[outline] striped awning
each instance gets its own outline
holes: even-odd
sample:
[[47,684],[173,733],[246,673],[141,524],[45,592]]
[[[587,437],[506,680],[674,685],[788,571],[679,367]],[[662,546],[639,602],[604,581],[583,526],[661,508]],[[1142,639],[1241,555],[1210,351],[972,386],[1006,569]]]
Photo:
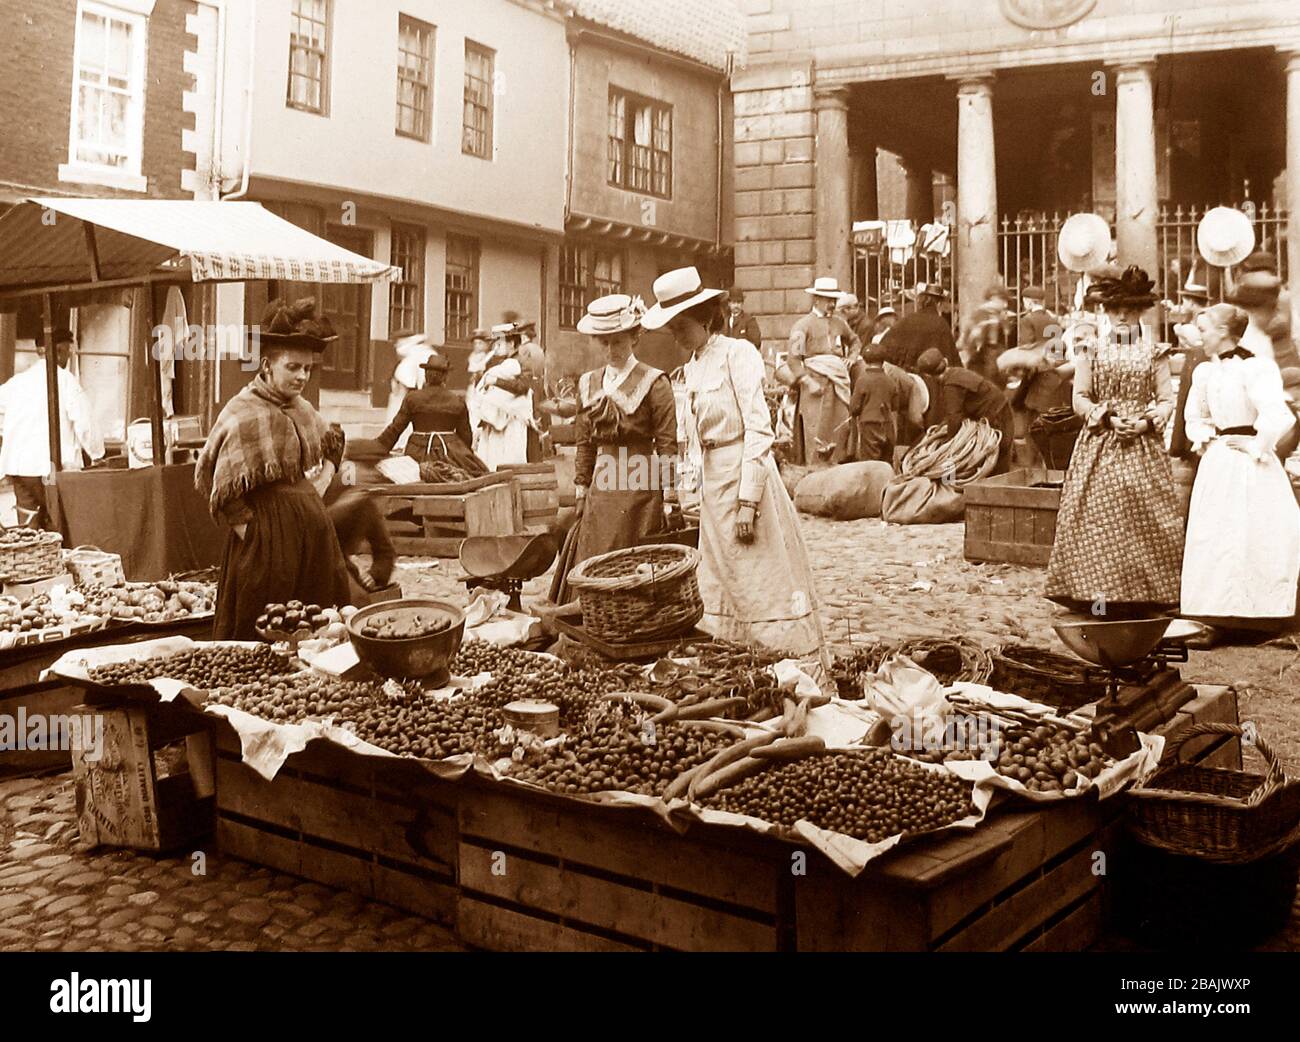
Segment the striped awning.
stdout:
[[401,269],[352,252],[281,219],[254,202],[223,202],[184,200],[140,200],[31,197],[0,216],[0,291],[143,277],[170,266],[187,269],[192,281],[286,280],[321,283],[357,283],[400,279]]

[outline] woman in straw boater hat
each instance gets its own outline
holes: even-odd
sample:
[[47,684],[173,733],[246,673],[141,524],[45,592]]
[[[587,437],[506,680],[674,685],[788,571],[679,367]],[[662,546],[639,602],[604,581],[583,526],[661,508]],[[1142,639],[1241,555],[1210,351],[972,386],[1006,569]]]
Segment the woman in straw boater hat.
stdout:
[[1276,451],[1279,442],[1294,425],[1279,371],[1272,362],[1252,355],[1239,345],[1248,321],[1243,309],[1221,303],[1202,312],[1195,320],[1209,360],[1195,370],[1186,408],[1186,432],[1194,450],[1201,455],[1191,499],[1181,577],[1181,608],[1183,615],[1213,625],[1217,631],[1279,629],[1295,614],[1297,581],[1300,576],[1300,509]]
[[721,335],[725,320],[721,302],[722,290],[704,288],[694,267],[669,272],[654,281],[655,303],[641,321],[646,330],[667,327],[680,347],[692,353],[684,368],[688,405],[685,418],[689,460],[699,460],[700,523],[698,580],[705,613],[700,627],[724,639],[761,644],[796,655],[825,654],[811,569],[795,511],[772,456],[773,432],[763,388],[765,368],[760,354],[749,342]]
[[475,408],[479,422],[474,449],[478,457],[493,471],[504,465],[521,464],[540,459],[540,442],[535,427],[532,389],[517,357],[520,335],[514,323],[504,323],[493,327],[494,349],[475,388]]
[[325,422],[301,395],[320,356],[337,338],[329,319],[315,314],[315,300],[307,298],[293,303],[278,299],[268,303],[256,341],[260,356],[258,375],[225,405],[210,433],[196,465],[196,486],[208,499],[213,517],[230,528],[221,568],[213,633],[214,639],[256,639],[255,621],[268,604],[293,600],[324,606],[345,605],[349,600],[348,573],[335,530],[320,496],[333,474],[334,464],[324,459]]
[[664,492],[671,487],[677,449],[676,404],[668,375],[639,361],[633,353],[641,334],[642,301],[622,293],[594,299],[576,326],[604,355],[606,364],[579,377],[576,428],[575,489],[579,516],[578,527],[555,571],[550,599],[560,605],[571,599],[566,577],[572,568],[590,557],[636,545],[667,530],[664,514]]
[[410,428],[411,433],[406,441],[405,454],[421,465],[421,479],[430,482],[463,480],[487,474],[487,465],[471,450],[472,438],[468,410],[464,401],[445,386],[450,366],[447,357],[433,349],[422,363],[424,379],[422,388],[408,393],[395,417],[376,439],[385,450],[391,450]]
[[1047,573],[1046,596],[1074,610],[1114,617],[1137,616],[1170,609],[1178,604],[1182,541],[1182,518],[1161,433],[1175,406],[1168,357],[1152,343],[1139,318],[1155,301],[1152,281],[1141,268],[1129,266],[1120,277],[1098,277],[1089,290],[1088,304],[1099,303],[1109,320],[1094,344],[1075,353],[1074,411],[1084,419],[1064,481],[1054,543]]

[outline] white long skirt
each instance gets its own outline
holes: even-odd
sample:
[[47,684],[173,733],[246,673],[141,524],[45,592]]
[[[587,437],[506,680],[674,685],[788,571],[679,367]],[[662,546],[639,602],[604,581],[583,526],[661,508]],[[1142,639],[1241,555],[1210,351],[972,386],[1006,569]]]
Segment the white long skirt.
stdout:
[[697,576],[705,613],[699,628],[717,637],[743,643],[758,644],[796,656],[826,655],[812,573],[797,514],[771,456],[764,463],[767,474],[752,543],[745,545],[735,539],[735,526],[738,509],[743,442],[705,451],[702,460],[699,548],[702,560]]
[[1221,436],[1212,441],[1199,465],[1191,497],[1181,578],[1181,615],[1209,619],[1287,619],[1295,614],[1298,576],[1300,572],[1300,508],[1279,460],[1271,453],[1258,463],[1238,447],[1253,439],[1242,436]]
[[510,420],[503,430],[497,430],[487,423],[483,423],[479,426],[475,439],[474,451],[492,472],[504,465],[527,463],[528,425],[525,420]]

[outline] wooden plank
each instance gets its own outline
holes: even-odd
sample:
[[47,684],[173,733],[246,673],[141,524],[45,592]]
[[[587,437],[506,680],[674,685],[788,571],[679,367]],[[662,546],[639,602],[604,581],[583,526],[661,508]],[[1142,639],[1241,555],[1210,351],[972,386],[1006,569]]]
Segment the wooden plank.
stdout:
[[1051,547],[1054,543],[1057,523],[1058,511],[1054,510],[1041,510],[1035,516],[1035,529],[1033,541],[1036,545]]
[[801,952],[824,951],[924,951],[929,946],[925,923],[925,893],[904,888],[864,873],[853,881],[832,865],[810,859],[808,877],[794,879],[794,914],[797,950]]
[[939,947],[940,951],[1003,951],[1035,925],[1041,923],[1090,891],[1100,889],[1101,877],[1093,875],[1092,849],[1081,849],[1066,861],[1040,876],[995,906],[986,914]]
[[421,537],[394,537],[392,541],[396,552],[404,556],[428,556],[444,558],[458,558],[460,545],[463,539],[457,538],[430,538],[422,535]]
[[458,889],[452,882],[439,882],[414,874],[397,870],[376,862],[370,869],[373,881],[373,896],[377,900],[447,925],[455,925]]
[[414,516],[423,518],[464,519],[466,504],[474,493],[456,496],[420,497],[413,502],[412,511]]
[[511,479],[509,474],[501,473],[488,473],[462,482],[434,483],[378,484],[369,486],[365,489],[380,496],[409,498],[414,496],[462,494],[495,485],[508,484]]
[[991,518],[991,541],[1000,544],[1014,544],[1015,540],[1014,522],[1008,510],[1001,510],[994,513]]
[[1101,931],[1103,912],[1103,897],[1100,889],[1091,895],[1082,905],[1021,949],[1026,952],[1063,952],[1082,951],[1095,942]]
[[934,938],[944,935],[976,909],[1035,874],[1043,864],[1097,831],[1103,820],[1095,803],[1079,800],[1041,811],[1030,811],[997,817],[981,825],[977,832],[988,829],[1010,838],[1010,845],[995,858],[974,871],[950,880],[934,890],[928,904],[928,935]]
[[676,834],[633,810],[586,807],[572,810],[561,806],[563,801],[497,792],[477,787],[462,792],[460,807],[460,833],[462,838],[478,837],[486,844],[496,842],[674,888],[770,914],[777,913],[777,873],[788,870],[788,859],[779,863],[726,847],[698,842]]
[[971,542],[976,541],[988,541],[990,533],[990,509],[980,506],[974,506],[968,502],[965,507],[964,522],[964,540],[968,549]]
[[662,946],[685,951],[772,951],[776,949],[776,927],[658,893],[587,874],[581,867],[568,862],[555,866],[515,855],[498,858],[490,849],[461,843],[458,875],[464,891],[486,894],[570,920],[632,936]]
[[517,531],[514,500],[509,486],[497,486],[469,495],[465,505],[465,523],[467,533],[472,536],[493,535],[509,535]]
[[[994,828],[987,822],[973,831],[951,832],[931,840],[921,840],[899,852],[885,855],[869,873],[903,886],[933,889],[954,876],[968,873],[1000,855],[1011,847],[1013,838],[1008,828]],[[997,819],[1001,825],[1004,819]]]
[[374,893],[372,870],[374,866],[370,861],[325,847],[303,843],[218,816],[217,823],[218,847],[223,853],[257,864],[273,868],[313,881],[347,890],[365,897],[372,897]]
[[1009,541],[967,541],[963,551],[966,558],[973,561],[996,561],[1029,565],[1045,565],[1050,557],[1051,546],[1037,546],[1019,545]]
[[455,840],[454,827],[439,835],[440,829],[428,827],[434,819],[419,819],[422,836],[430,853],[438,857],[435,861],[418,854],[406,837],[406,828],[417,823],[417,814],[412,809],[281,773],[268,782],[249,767],[222,758],[218,764],[218,797],[221,813],[232,813],[347,846],[362,852],[378,853],[450,878],[454,875]]
[[456,924],[458,937],[472,946],[497,951],[530,952],[578,951],[589,952],[622,952],[643,950],[557,923],[531,917],[516,911],[482,902],[463,894],[459,898]]

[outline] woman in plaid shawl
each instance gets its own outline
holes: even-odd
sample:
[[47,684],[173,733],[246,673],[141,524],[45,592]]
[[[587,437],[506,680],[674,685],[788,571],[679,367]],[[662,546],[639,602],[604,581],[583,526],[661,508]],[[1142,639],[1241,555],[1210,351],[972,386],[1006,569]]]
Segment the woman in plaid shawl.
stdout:
[[307,476],[327,484],[334,464],[323,459],[322,440],[327,428],[316,410],[300,397],[318,357],[336,337],[328,319],[315,316],[315,301],[307,299],[293,303],[275,299],[266,307],[259,337],[261,355],[258,376],[223,407],[196,465],[196,486],[208,498],[213,517],[230,528],[222,565],[213,635],[215,639],[256,639],[255,621],[267,604],[292,600],[324,606],[348,604],[349,586],[344,558],[317,486]]

